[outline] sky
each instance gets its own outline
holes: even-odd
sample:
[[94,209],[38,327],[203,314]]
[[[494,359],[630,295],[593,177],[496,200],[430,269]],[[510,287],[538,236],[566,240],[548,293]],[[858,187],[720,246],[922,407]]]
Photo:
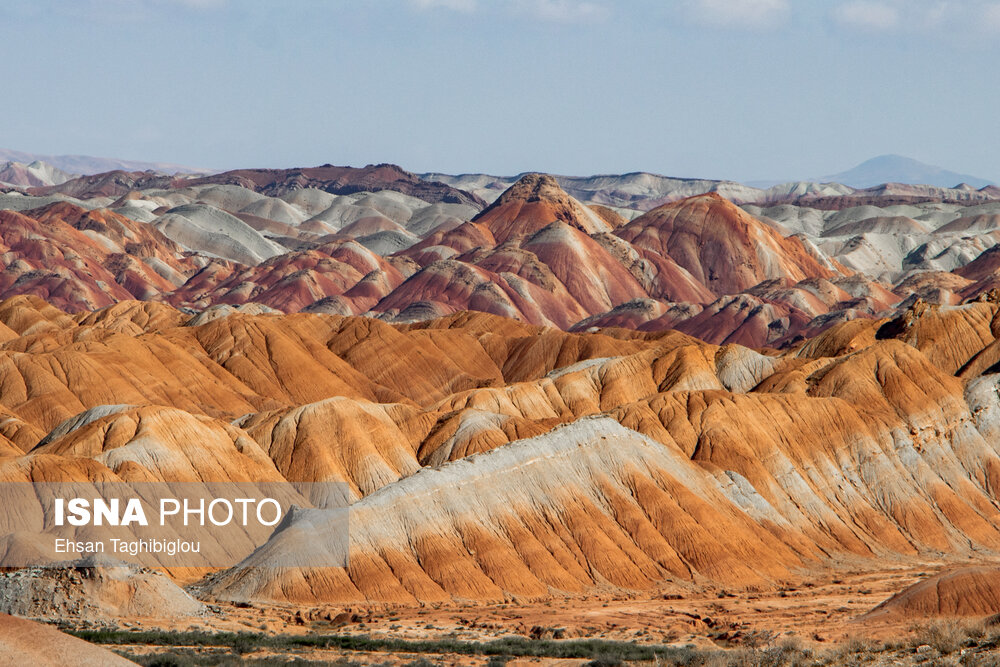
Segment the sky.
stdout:
[[843,171],[873,156],[892,152],[1000,183],[1000,0],[173,0],[4,0],[0,5],[0,42],[6,55],[0,110],[0,147],[40,154],[84,154],[216,168],[352,165],[391,162],[417,172],[514,174],[530,170],[577,175],[647,171],[674,176],[751,180],[812,178]]

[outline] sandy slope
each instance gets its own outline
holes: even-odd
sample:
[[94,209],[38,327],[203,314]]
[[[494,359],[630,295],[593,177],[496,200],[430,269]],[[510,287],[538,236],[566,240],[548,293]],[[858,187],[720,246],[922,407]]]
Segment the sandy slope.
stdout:
[[0,614],[0,664],[9,665],[35,665],[41,667],[62,667],[66,665],[73,665],[81,667],[122,667],[136,664],[118,656],[106,649],[94,646],[82,640],[64,634],[48,626],[12,616]]

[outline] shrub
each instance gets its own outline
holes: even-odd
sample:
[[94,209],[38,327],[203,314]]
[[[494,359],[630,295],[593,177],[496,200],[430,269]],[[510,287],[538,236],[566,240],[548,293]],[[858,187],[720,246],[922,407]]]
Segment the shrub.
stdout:
[[613,656],[607,655],[609,656],[600,656],[586,663],[585,662],[585,667],[621,667],[624,665],[623,661]]
[[934,622],[918,629],[915,638],[917,645],[928,645],[943,655],[954,653],[964,646],[970,640],[970,633],[976,633],[973,625],[954,620]]

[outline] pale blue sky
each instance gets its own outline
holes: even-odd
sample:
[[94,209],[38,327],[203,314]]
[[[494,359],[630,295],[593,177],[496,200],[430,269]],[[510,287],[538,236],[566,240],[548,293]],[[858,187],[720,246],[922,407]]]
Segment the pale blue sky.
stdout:
[[414,171],[514,173],[529,170],[582,174],[644,170],[673,175],[749,180],[814,177],[841,171],[877,154],[896,153],[1000,182],[1000,0],[874,0],[332,0],[6,0],[0,4],[0,41],[5,57],[0,147],[38,153],[88,154],[220,168],[394,162]]

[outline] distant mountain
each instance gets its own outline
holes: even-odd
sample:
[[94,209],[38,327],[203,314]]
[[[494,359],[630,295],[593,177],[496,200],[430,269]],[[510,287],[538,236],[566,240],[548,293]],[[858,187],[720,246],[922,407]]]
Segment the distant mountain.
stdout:
[[482,210],[487,204],[475,195],[440,182],[429,182],[395,165],[387,164],[371,165],[361,168],[345,167],[326,164],[321,166],[286,169],[241,169],[203,175],[173,177],[136,171],[128,172],[121,169],[78,177],[57,185],[30,189],[30,193],[37,196],[61,194],[84,199],[104,196],[119,197],[133,190],[156,188],[223,185],[237,186],[272,197],[279,197],[301,189],[311,188],[339,195],[386,190],[394,191],[432,203],[468,204]]
[[[764,189],[732,181],[669,177],[645,172],[633,172],[619,175],[612,174],[585,176],[552,176],[566,193],[584,203],[647,211],[663,204],[700,194],[715,192],[736,203],[783,201],[795,196],[836,196],[850,193],[852,189],[837,185],[802,182],[772,182]],[[464,174],[454,175],[432,172],[417,175],[424,180],[443,183],[472,193],[491,203],[503,192],[526,174],[515,176],[496,176],[484,174]]]
[[40,161],[66,173],[88,175],[118,170],[127,171],[141,171],[152,170],[170,174],[179,172],[184,173],[210,173],[215,170],[158,162],[147,162],[78,155],[42,155],[0,148],[0,162],[16,162],[28,164]]
[[930,185],[948,188],[964,183],[978,189],[995,183],[991,181],[970,175],[954,172],[899,155],[882,155],[866,161],[847,171],[823,177],[823,182],[835,182],[857,188],[866,188],[888,183],[900,183],[918,185]]
[[44,162],[34,161],[28,164],[14,161],[5,162],[0,160],[0,183],[21,187],[33,187],[57,185],[70,180],[73,176]]

